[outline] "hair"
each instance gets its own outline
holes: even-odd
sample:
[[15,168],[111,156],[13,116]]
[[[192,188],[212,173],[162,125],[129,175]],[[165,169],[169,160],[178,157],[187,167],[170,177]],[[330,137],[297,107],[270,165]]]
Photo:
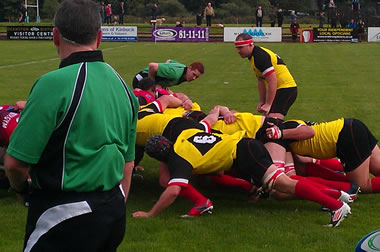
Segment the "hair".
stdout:
[[145,152],[151,157],[163,162],[167,162],[168,156],[172,148],[172,142],[165,137],[161,135],[154,135],[148,139],[145,145]]
[[198,70],[202,75],[205,71],[204,66],[202,63],[198,62],[194,62],[188,66],[191,67],[192,70]]
[[156,83],[153,79],[149,77],[146,77],[144,78],[140,81],[138,83],[138,88],[142,89],[143,90],[147,90],[154,87]]
[[235,41],[248,40],[252,39],[252,36],[246,33],[242,33],[240,34],[236,37]]
[[83,45],[87,45],[95,41],[98,33],[101,28],[101,18],[100,14],[99,7],[94,1],[88,0],[64,0],[59,6],[56,12],[54,19],[54,24],[61,34],[64,39],[69,42]]

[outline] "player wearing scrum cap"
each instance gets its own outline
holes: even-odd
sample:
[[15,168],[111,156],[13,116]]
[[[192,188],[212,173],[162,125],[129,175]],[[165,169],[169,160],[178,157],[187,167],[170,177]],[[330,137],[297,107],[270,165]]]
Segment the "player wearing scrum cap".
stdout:
[[297,85],[284,62],[277,54],[265,48],[254,45],[252,37],[249,34],[243,33],[237,36],[235,40],[235,47],[239,55],[243,58],[248,58],[252,69],[255,73],[258,81],[259,103],[257,106],[257,111],[264,114],[265,116],[276,117],[282,119],[286,116],[289,109],[296,99],[297,95]]

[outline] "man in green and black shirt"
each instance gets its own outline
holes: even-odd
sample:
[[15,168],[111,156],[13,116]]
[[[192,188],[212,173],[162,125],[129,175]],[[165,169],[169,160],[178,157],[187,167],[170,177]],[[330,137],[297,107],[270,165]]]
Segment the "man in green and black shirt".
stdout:
[[190,82],[200,77],[204,72],[204,67],[202,63],[198,62],[194,62],[188,66],[185,65],[173,60],[169,60],[164,63],[158,63],[152,62],[148,64],[148,66],[138,73],[137,73],[133,79],[133,88],[139,88],[139,83],[144,77],[149,77],[155,80],[157,84],[164,88],[168,88],[172,86],[178,85],[185,81]]
[[[64,0],[59,7],[54,20],[53,40],[61,60],[59,68],[40,77],[35,83],[31,91],[17,127],[12,134],[5,161],[8,176],[13,190],[21,196],[31,192],[24,247],[26,251],[54,251],[58,249],[64,251],[115,251],[124,237],[126,210],[125,201],[128,194],[135,153],[136,126],[138,103],[136,98],[121,77],[111,66],[104,62],[102,52],[97,50],[102,36],[100,15],[95,2],[88,0]],[[32,184],[28,186],[27,179],[29,173]]]

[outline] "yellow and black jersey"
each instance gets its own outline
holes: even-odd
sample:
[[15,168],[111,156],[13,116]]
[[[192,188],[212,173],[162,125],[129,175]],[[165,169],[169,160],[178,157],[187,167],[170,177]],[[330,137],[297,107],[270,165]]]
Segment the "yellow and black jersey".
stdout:
[[243,138],[246,133],[243,131],[239,131],[232,135],[222,134],[210,134],[198,129],[188,129],[182,131],[176,140],[173,147],[174,149],[172,156],[169,160],[168,165],[171,176],[168,186],[175,184],[186,184],[191,174],[207,174],[222,170],[227,170],[231,168],[236,157],[237,143]]
[[[255,72],[257,78],[265,79],[269,75],[274,72],[275,72],[277,79],[277,89],[293,87],[297,86],[295,81],[289,71],[283,60],[276,54],[270,50],[259,46],[254,46],[251,57],[247,58],[250,62],[251,69]],[[267,83],[266,79],[265,81],[266,85]]]
[[212,129],[222,132],[224,134],[233,134],[237,132],[238,131],[242,131],[243,129],[246,133],[245,137],[251,138],[255,138],[255,136],[257,132],[261,127],[264,121],[265,117],[260,115],[255,115],[251,113],[235,113],[236,120],[235,122],[230,124],[226,124],[222,118],[215,123],[212,127]]
[[199,122],[185,118],[180,115],[168,114],[162,113],[162,107],[159,101],[155,101],[151,103],[141,107],[138,113],[136,144],[138,146],[144,146],[147,140],[154,135],[159,134],[166,136],[169,139],[174,142],[176,138],[182,130],[190,128],[195,128],[203,130],[207,132],[211,132],[210,126],[205,122]]
[[141,146],[145,146],[146,141],[152,136],[158,134],[162,134],[164,130],[170,121],[175,118],[179,117],[179,116],[167,114],[163,114],[161,105],[158,100],[151,103],[141,107],[138,113],[138,118],[136,130],[137,132],[136,141],[136,145]]
[[340,133],[344,125],[344,118],[342,118],[334,121],[310,124],[309,122],[291,120],[284,123],[284,129],[289,128],[294,128],[298,125],[303,124],[311,126],[314,130],[315,134],[312,138],[304,140],[296,141],[291,142],[289,145],[293,153],[305,156],[310,156],[319,159],[323,159],[332,158],[337,156],[337,144]]

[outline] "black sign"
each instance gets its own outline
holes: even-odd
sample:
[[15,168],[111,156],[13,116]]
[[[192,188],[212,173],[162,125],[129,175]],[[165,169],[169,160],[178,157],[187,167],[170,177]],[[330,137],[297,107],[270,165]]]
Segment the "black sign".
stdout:
[[7,35],[8,39],[15,40],[52,40],[53,38],[52,26],[8,26],[7,29]]
[[353,37],[353,29],[351,28],[314,28],[313,31],[313,42],[351,42]]

